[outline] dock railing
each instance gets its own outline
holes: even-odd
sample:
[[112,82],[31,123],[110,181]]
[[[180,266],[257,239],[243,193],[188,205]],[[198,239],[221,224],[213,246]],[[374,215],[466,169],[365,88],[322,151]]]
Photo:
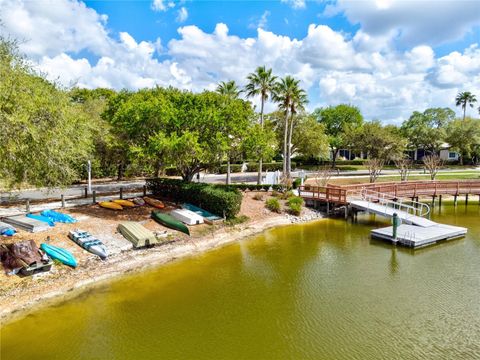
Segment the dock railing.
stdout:
[[416,216],[419,217],[427,217],[430,212],[430,208],[427,204],[411,200],[407,198],[396,198],[396,200],[392,200],[389,194],[382,193],[365,188],[357,190],[350,190],[347,194],[347,201],[350,202],[357,200],[366,202],[366,206],[367,210],[373,207],[377,210],[379,205],[384,207],[384,211],[387,215],[389,209],[401,211],[409,215],[407,218]]

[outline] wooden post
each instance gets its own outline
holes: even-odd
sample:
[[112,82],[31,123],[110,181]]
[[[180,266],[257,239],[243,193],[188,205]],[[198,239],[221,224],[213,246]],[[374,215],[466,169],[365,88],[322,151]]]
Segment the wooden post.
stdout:
[[64,208],[65,208],[65,198],[63,194],[61,196],[61,207]]
[[26,213],[29,214],[30,212],[30,200],[28,199],[26,199]]
[[329,215],[330,211],[330,204],[327,200],[327,217]]
[[86,199],[88,196],[88,187],[85,187],[84,190],[84,195]]
[[345,220],[348,220],[349,206],[347,203],[345,206]]
[[435,207],[435,200],[436,196],[434,195],[432,195],[432,205],[431,203],[432,207]]
[[146,196],[147,189],[146,185],[143,185],[143,196]]
[[439,208],[441,208],[442,202],[442,195],[439,195],[439,200],[438,205],[439,203]]
[[93,190],[92,193],[92,201],[94,205],[96,202],[96,190]]
[[120,199],[123,199],[123,187],[120,187],[119,191],[119,195]]
[[456,208],[457,204],[457,195],[454,195],[454,205]]
[[466,194],[465,197],[465,205],[468,205],[468,194]]

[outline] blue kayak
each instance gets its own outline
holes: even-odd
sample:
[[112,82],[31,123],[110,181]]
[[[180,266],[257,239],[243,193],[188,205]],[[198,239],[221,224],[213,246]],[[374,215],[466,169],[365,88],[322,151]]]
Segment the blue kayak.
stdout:
[[28,214],[25,216],[42,222],[44,222],[48,224],[48,225],[53,227],[54,226],[54,222],[49,218],[41,215],[32,214]]
[[65,214],[51,210],[43,210],[40,215],[48,218],[52,221],[54,222],[69,223],[75,223],[78,221],[75,219],[67,214]]
[[49,257],[55,260],[57,260],[63,263],[64,264],[75,268],[77,265],[77,261],[73,254],[67,250],[62,248],[51,245],[46,243],[42,243],[40,247]]

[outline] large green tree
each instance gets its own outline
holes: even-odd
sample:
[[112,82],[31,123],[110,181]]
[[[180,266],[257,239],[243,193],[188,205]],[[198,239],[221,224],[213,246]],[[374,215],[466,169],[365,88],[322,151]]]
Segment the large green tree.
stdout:
[[445,140],[446,134],[446,129],[448,125],[455,117],[455,112],[449,108],[431,108],[424,111],[423,113],[416,111],[411,115],[409,119],[403,122],[401,127],[401,131],[404,137],[408,138],[408,145],[411,150],[415,150],[420,148],[432,153],[438,152]]
[[24,185],[43,186],[49,187],[67,185],[80,178],[80,169],[89,157],[93,147],[88,118],[80,105],[71,102],[66,92],[48,81],[31,69],[27,61],[18,52],[15,44],[0,37],[0,185],[10,188]]
[[359,127],[363,124],[363,117],[359,109],[355,106],[345,104],[341,104],[336,106],[331,106],[314,110],[313,114],[319,122],[325,126],[325,131],[329,138],[329,145],[332,152],[332,167],[335,167],[339,150],[346,147],[347,143],[345,138],[345,134],[348,129],[355,129]]
[[474,106],[474,104],[477,100],[475,95],[470,92],[466,91],[465,92],[461,92],[457,94],[456,99],[455,97],[456,106],[460,106],[463,110],[463,120],[465,120],[467,106],[470,106],[472,109]]
[[463,164],[466,158],[476,158],[478,155],[478,150],[480,147],[480,119],[474,119],[468,117],[462,120],[458,119],[451,122],[448,127],[446,140],[451,147],[460,153],[460,163]]
[[[251,73],[246,77],[248,82],[245,88],[245,93],[248,98],[256,97],[260,95],[261,106],[260,111],[260,125],[263,126],[264,124],[264,107],[265,103],[268,99],[274,92],[276,84],[276,76],[273,76],[272,69],[268,69],[264,66],[256,68],[255,72]],[[263,160],[261,157],[259,160],[259,166],[257,179],[257,183],[260,184],[262,175],[262,166]]]

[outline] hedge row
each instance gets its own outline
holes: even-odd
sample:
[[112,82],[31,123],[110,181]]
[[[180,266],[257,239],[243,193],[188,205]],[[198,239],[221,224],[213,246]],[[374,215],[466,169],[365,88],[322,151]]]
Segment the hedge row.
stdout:
[[[281,162],[275,162],[271,163],[263,163],[262,166],[263,171],[282,171],[283,169],[283,163]],[[254,172],[258,171],[258,163],[253,162],[249,162],[247,165],[247,171],[250,172]],[[291,169],[295,169],[297,165],[294,161],[291,164]]]
[[176,202],[186,202],[191,203],[217,215],[228,218],[232,218],[236,216],[240,210],[242,199],[242,195],[237,188],[229,186],[216,185],[201,183],[186,182],[177,179],[159,178],[154,178],[146,180],[146,186],[153,194],[174,200]]

